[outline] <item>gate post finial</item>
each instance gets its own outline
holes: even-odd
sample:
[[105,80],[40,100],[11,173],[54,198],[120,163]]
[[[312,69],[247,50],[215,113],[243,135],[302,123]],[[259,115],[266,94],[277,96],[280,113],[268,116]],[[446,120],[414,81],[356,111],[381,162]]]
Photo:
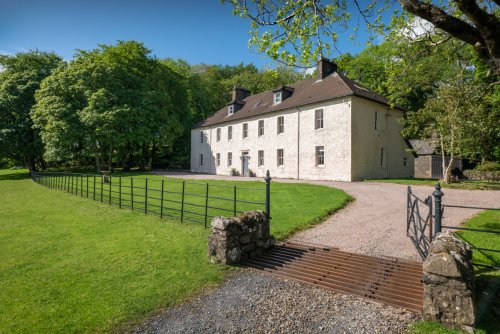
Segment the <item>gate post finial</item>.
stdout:
[[439,182],[438,182],[435,187],[435,191],[433,193],[435,204],[435,231],[434,233],[436,234],[441,232],[441,222],[442,215],[441,200],[443,195],[444,197],[444,193],[441,191],[441,187]]
[[268,223],[270,220],[270,183],[271,179],[269,170],[267,170],[266,175],[264,179],[266,183],[266,216]]

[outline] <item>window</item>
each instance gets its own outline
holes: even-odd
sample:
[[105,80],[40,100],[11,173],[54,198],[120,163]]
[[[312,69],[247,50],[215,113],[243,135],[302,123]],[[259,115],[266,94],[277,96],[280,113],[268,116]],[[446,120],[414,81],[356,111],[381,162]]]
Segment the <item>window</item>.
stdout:
[[243,130],[242,132],[243,138],[247,138],[248,136],[248,123],[243,123]]
[[264,120],[259,120],[258,125],[258,136],[263,136],[264,134]]
[[403,160],[403,166],[406,167],[407,165],[407,157],[404,157]]
[[278,149],[277,152],[277,166],[283,166],[284,164],[284,150],[282,149]]
[[384,166],[384,147],[381,147],[380,154],[380,165],[381,167]]
[[229,126],[228,129],[228,140],[232,140],[232,126]]
[[282,93],[281,91],[279,92],[275,92],[274,95],[274,104],[277,104],[282,102]]
[[316,166],[323,166],[324,164],[324,146],[316,146]]
[[322,129],[324,125],[323,122],[323,109],[319,109],[315,110],[315,130],[320,129]]
[[234,112],[234,105],[229,105],[228,108],[228,115],[232,115]]
[[200,154],[200,166],[203,166],[203,154]]
[[377,130],[378,116],[378,112],[375,112],[374,125],[374,129]]
[[216,156],[216,162],[217,166],[220,166],[220,153],[217,153]]
[[204,135],[202,130],[200,133],[200,138],[202,144],[204,141]]
[[258,165],[259,167],[264,165],[264,152],[263,150],[259,150],[258,153]]
[[232,152],[228,152],[227,155],[227,164],[229,168],[232,164]]
[[221,138],[221,128],[217,128],[216,137],[216,141],[219,142]]
[[278,134],[283,133],[284,133],[284,116],[281,116],[277,118],[277,132]]

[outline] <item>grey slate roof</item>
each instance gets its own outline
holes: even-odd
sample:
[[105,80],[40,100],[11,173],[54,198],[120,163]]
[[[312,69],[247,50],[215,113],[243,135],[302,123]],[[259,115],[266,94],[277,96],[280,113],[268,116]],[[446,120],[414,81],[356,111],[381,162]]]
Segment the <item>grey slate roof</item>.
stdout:
[[[334,72],[321,80],[317,78],[311,78],[289,85],[293,90],[293,94],[289,97],[278,104],[273,104],[273,90],[266,91],[258,94],[249,96],[243,99],[244,104],[243,107],[232,115],[228,115],[227,107],[222,108],[210,117],[196,125],[195,128],[213,125],[246,118],[254,116],[292,108],[329,100],[336,98],[351,96],[356,96],[384,104],[389,106],[389,101],[384,97],[373,92],[352,80],[336,72]],[[395,108],[403,110],[399,106]]]

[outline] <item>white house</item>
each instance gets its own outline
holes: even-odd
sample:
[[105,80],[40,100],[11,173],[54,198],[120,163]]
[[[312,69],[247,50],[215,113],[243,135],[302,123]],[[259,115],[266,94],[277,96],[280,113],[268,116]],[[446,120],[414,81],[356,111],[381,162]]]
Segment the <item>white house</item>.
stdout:
[[337,72],[337,65],[323,58],[318,65],[318,77],[304,80],[289,86],[285,86],[251,96],[247,90],[234,87],[232,102],[191,130],[191,172],[228,175],[234,170],[243,175],[249,175],[250,171],[263,177],[268,169],[273,177],[315,180],[330,180],[351,181],[373,178],[411,177],[413,173],[413,155],[407,151],[407,143],[401,135],[403,110],[390,107],[387,99],[365,88]]

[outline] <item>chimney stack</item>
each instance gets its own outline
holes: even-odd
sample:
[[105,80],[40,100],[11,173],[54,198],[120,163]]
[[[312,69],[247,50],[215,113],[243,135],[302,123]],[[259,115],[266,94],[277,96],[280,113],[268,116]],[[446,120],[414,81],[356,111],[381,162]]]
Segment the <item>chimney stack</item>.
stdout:
[[247,89],[236,87],[238,86],[234,86],[232,93],[232,101],[241,101],[247,97],[250,96],[250,91],[247,90]]
[[337,71],[337,65],[333,62],[326,58],[322,57],[320,61],[319,61],[317,65],[318,79],[323,79],[332,73]]

